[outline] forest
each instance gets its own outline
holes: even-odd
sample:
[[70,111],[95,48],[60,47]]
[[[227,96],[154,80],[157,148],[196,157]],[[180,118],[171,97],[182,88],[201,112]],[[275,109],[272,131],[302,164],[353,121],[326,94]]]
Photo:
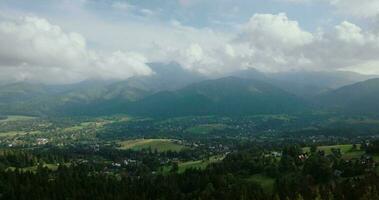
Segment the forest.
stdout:
[[[288,145],[282,149],[282,155],[278,157],[273,156],[261,147],[254,147],[250,145],[241,145],[238,151],[228,154],[222,161],[210,164],[204,170],[192,168],[178,174],[178,163],[173,161],[170,171],[163,173],[156,171],[159,166],[154,164],[154,157],[169,156],[147,151],[138,155],[142,159],[147,159],[152,163],[142,162],[135,165],[111,171],[105,170],[103,163],[91,162],[72,162],[66,165],[67,159],[86,153],[75,151],[57,152],[48,154],[40,152],[7,151],[2,153],[0,158],[2,170],[8,166],[17,166],[11,170],[4,170],[0,172],[0,183],[1,199],[258,199],[300,199],[340,199],[355,200],[378,199],[379,176],[377,174],[376,162],[372,156],[379,152],[379,141],[375,141],[366,146],[355,145],[351,148],[362,148],[366,153],[356,159],[344,159],[340,149],[332,148],[329,153],[313,145],[307,153],[298,145]],[[96,156],[133,157],[134,152],[104,152],[98,151]],[[273,181],[272,188],[263,187],[261,183],[253,178],[258,174]],[[59,163],[58,167],[54,169],[42,164],[45,162],[52,162]],[[25,166],[31,166],[38,164],[33,171],[25,170]],[[351,151],[358,151],[361,149],[351,149]]]

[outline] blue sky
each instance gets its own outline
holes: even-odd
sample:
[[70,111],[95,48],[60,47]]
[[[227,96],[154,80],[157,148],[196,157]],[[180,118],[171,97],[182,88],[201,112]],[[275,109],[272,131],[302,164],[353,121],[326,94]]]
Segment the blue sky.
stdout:
[[67,6],[61,6],[58,0],[47,1],[45,0],[23,1],[17,0],[4,0],[0,3],[2,10],[7,9],[17,10],[26,13],[38,14],[49,17],[69,14],[64,11],[72,11],[73,7],[80,5],[81,9],[91,12],[92,14],[115,20],[128,20],[132,15],[144,17],[144,13],[131,10],[127,12],[131,15],[122,15],[114,10],[112,5],[123,4],[133,7],[138,7],[139,10],[145,9],[154,13],[157,20],[166,21],[176,20],[185,25],[201,28],[208,27],[226,29],[226,26],[219,26],[218,23],[225,25],[237,25],[246,22],[254,13],[278,13],[285,12],[291,18],[296,19],[305,28],[310,31],[314,30],[319,26],[338,21],[349,16],[341,16],[334,13],[333,7],[328,4],[319,2],[309,3],[293,3],[283,0],[181,0],[85,0],[69,1],[65,0],[61,1]]
[[21,0],[0,0],[0,47],[0,73],[0,81],[41,80],[45,82],[77,82],[88,78],[123,79],[133,76],[153,74],[146,62],[178,62],[186,69],[209,75],[218,75],[241,69],[254,68],[268,72],[276,72],[292,70],[346,70],[369,74],[379,74],[379,10],[379,1],[374,0],[213,0],[36,0],[31,1]]

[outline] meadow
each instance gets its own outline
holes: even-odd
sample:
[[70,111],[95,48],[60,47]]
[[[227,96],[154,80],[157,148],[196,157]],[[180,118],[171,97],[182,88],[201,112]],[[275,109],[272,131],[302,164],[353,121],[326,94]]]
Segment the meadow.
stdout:
[[0,122],[18,121],[29,120],[35,119],[37,118],[32,116],[16,115],[8,115],[10,116],[6,116],[4,119],[0,120]]
[[157,150],[158,152],[162,152],[173,151],[177,152],[181,151],[186,148],[185,146],[177,143],[177,141],[169,139],[136,139],[134,140],[128,140],[120,142],[119,143],[120,147],[118,148],[122,149],[126,149],[141,150],[146,149]]
[[[321,146],[317,147],[317,151],[318,150],[324,151],[327,155],[332,153],[332,149],[339,149],[342,155],[342,158],[345,159],[356,159],[361,157],[364,153],[364,151],[362,150],[360,150],[360,145],[356,145],[356,149],[353,148],[353,144],[341,144],[343,145],[339,145]],[[303,148],[304,153],[305,152],[310,152],[310,147],[307,147]]]

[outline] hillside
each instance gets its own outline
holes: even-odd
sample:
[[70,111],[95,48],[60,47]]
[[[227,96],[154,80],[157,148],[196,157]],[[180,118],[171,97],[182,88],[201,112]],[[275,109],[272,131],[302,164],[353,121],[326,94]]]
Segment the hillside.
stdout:
[[278,88],[263,82],[254,80],[230,77],[214,80],[210,80],[194,84],[179,90],[171,92],[160,92],[132,104],[129,111],[133,114],[139,115],[162,116],[207,115],[212,114],[229,115],[269,114],[295,112],[303,110],[307,107],[305,102],[294,96]]
[[373,78],[373,76],[364,75],[352,72],[336,71],[293,71],[287,72],[267,73],[263,73],[257,70],[253,69],[245,69],[247,70],[238,71],[233,73],[232,76],[257,80],[263,81],[282,89],[299,97],[307,99],[313,99],[314,97],[326,92],[348,85]]
[[129,102],[134,102],[157,92],[169,90],[175,90],[204,79],[202,76],[183,69],[180,65],[173,63],[164,64],[162,63],[150,63],[149,65],[154,72],[151,76],[138,76],[119,81],[115,80],[110,81],[96,80],[88,80],[77,83],[65,85],[53,85],[35,84],[24,82],[4,85],[0,86],[0,114],[17,114],[40,115],[100,115],[120,113],[126,113]]
[[317,99],[322,106],[335,109],[339,111],[351,113],[374,114],[379,112],[379,79],[371,79],[366,81],[365,81],[343,87],[333,91],[320,95]]

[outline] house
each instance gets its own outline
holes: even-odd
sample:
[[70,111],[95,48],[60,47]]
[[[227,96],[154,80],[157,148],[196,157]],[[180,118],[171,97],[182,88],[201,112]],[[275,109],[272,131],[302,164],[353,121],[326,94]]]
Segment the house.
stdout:
[[37,138],[37,144],[40,145],[44,145],[48,143],[48,139],[44,138]]
[[274,151],[270,153],[272,154],[271,155],[274,157],[281,157],[282,155],[282,153]]
[[114,167],[121,167],[121,165],[122,164],[118,163],[113,162],[112,165]]

